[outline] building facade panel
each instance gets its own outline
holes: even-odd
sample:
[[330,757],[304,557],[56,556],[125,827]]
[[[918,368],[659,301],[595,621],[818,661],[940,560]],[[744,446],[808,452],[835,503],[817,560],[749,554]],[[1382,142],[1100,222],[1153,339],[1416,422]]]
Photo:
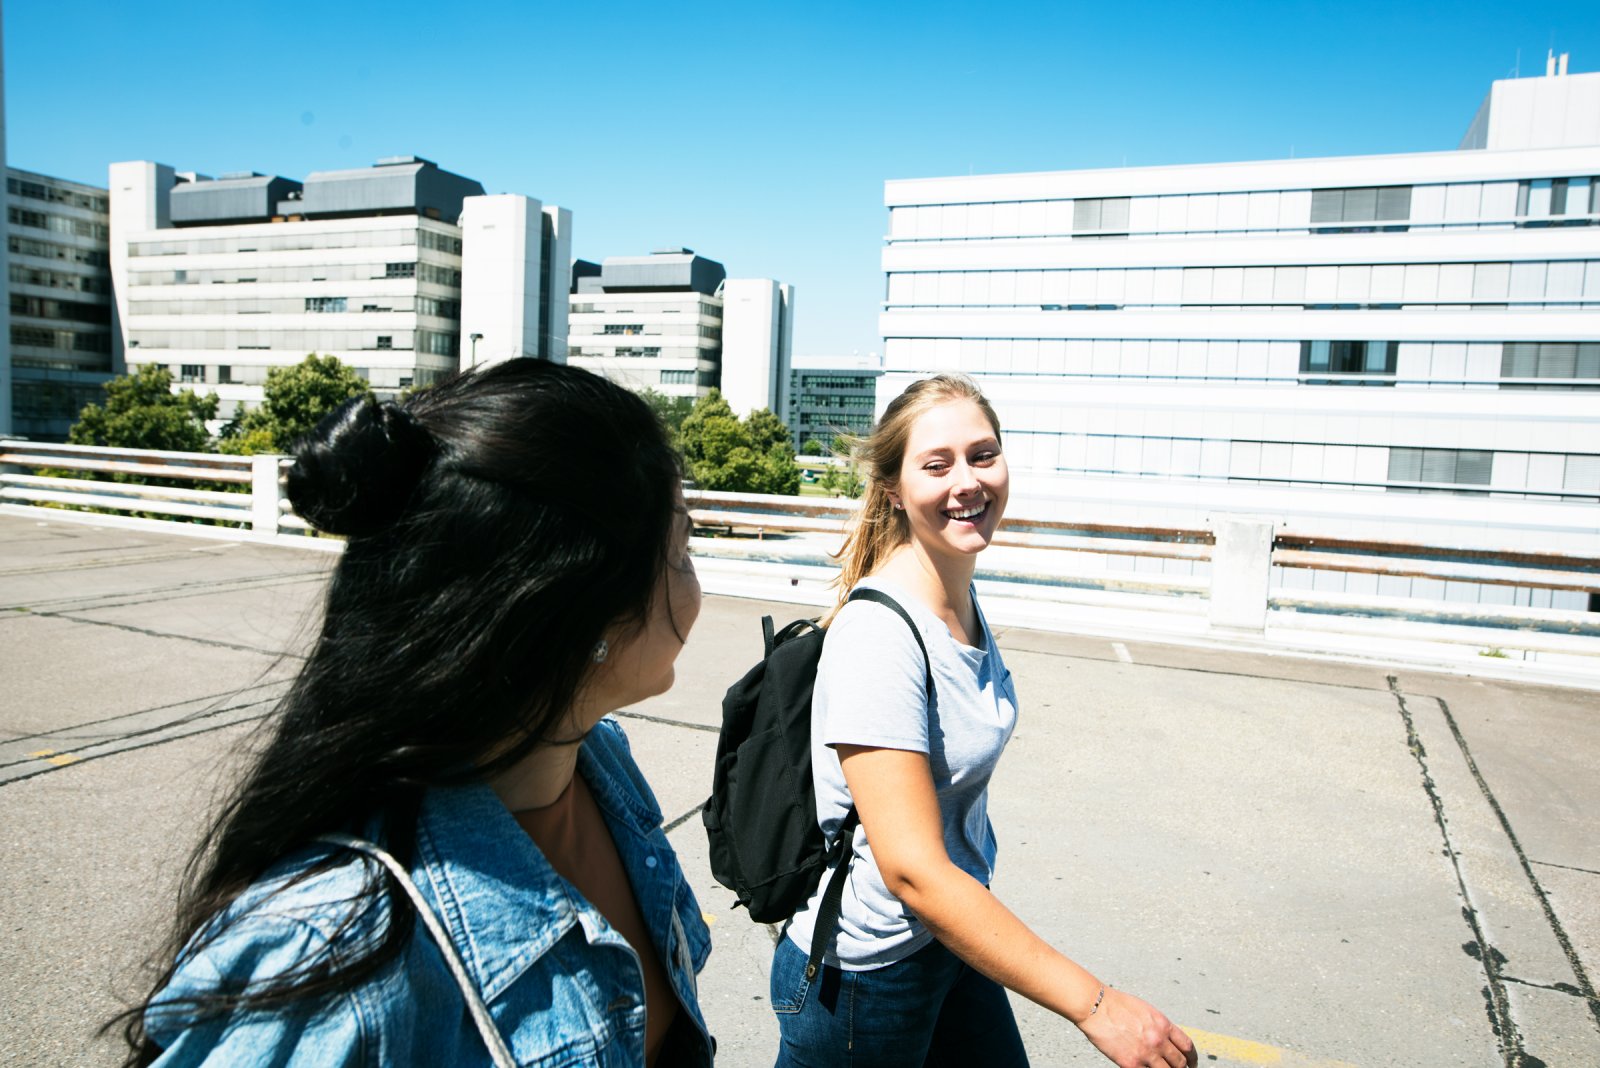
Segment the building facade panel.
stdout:
[[[886,184],[884,367],[878,409],[911,381],[939,369],[961,370],[976,377],[1000,409],[1018,493],[1065,514],[1165,524],[1196,524],[1217,511],[1259,511],[1307,528],[1496,548],[1600,553],[1600,493],[1591,492],[1600,457],[1600,138],[1542,137],[1537,147],[1371,157],[916,180]],[[1548,78],[1528,91],[1582,95],[1600,74]],[[1487,133],[1523,120],[1495,116],[1491,104],[1478,120]]]

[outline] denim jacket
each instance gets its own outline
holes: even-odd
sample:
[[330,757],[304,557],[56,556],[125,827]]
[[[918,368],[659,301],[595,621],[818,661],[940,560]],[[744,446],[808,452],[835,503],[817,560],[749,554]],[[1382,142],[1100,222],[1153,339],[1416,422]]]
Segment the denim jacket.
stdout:
[[[325,873],[294,881],[333,847],[317,846],[280,864],[229,907],[230,926],[209,945],[185,951],[175,976],[146,1012],[147,1033],[164,1051],[156,1065],[254,1065],[311,1066],[490,1065],[489,1055],[436,945],[419,921],[400,957],[347,993],[295,1003],[285,1008],[201,1018],[166,1000],[278,977],[331,944],[334,948],[382,936],[389,902],[355,917],[350,902],[366,879],[368,861],[355,854]],[[431,789],[422,802],[411,874],[452,940],[520,1066],[639,1066],[644,1064],[646,1003],[638,955],[590,903],[554,871],[488,786]],[[607,717],[592,731],[580,750],[579,768],[610,829],[656,952],[683,1007],[660,1063],[709,1065],[714,1049],[697,1001],[696,976],[709,954],[709,932],[662,826],[661,811],[615,720]]]

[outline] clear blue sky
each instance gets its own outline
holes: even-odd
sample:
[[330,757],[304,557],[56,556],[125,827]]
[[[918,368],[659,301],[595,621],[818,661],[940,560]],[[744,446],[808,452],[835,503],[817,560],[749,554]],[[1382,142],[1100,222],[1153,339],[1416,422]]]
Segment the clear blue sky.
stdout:
[[10,0],[4,4],[7,159],[13,165],[104,186],[108,162],[144,158],[211,174],[248,169],[294,177],[410,152],[480,181],[492,192],[520,192],[574,211],[575,254],[588,260],[685,245],[724,263],[733,276],[771,276],[797,285],[796,353],[876,351],[885,178],[1452,149],[1494,78],[1542,73],[1547,48],[1571,52],[1574,72],[1600,69],[1600,8],[1595,2],[1449,3],[1040,3],[712,4],[558,3],[205,3]]

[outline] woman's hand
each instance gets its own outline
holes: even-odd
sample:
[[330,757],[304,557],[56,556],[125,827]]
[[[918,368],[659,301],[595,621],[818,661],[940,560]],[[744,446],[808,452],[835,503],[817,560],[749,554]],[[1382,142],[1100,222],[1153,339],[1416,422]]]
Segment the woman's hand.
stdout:
[[1184,1031],[1169,1021],[1160,1011],[1137,997],[1107,988],[1099,1008],[1079,1026],[1090,1042],[1120,1068],[1196,1068],[1197,1053],[1193,1042]]

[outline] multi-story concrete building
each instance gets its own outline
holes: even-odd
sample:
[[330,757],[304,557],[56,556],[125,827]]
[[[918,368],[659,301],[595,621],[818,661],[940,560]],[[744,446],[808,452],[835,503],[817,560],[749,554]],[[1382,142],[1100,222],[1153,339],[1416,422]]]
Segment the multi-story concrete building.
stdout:
[[602,264],[576,262],[568,326],[569,361],[637,390],[653,390],[667,396],[700,397],[717,387],[739,415],[764,407],[778,413],[783,405],[792,338],[794,287],[768,279],[728,279],[723,265],[683,248],[658,250],[643,257],[607,257]]
[[[914,378],[938,369],[961,369],[978,378],[1003,417],[1016,494],[1100,522],[1191,524],[1224,510],[1277,516],[1299,527],[1448,545],[1600,554],[1600,74],[1565,75],[1564,60],[1543,78],[1495,82],[1459,150],[1413,154],[889,181],[882,405]],[[1468,600],[1513,597],[1524,604],[1551,605],[1550,592],[1371,577],[1374,591]],[[1346,575],[1293,572],[1284,582],[1345,582]]]
[[884,369],[879,354],[798,356],[792,363],[785,421],[793,433],[796,449],[813,440],[830,449],[839,435],[863,435],[871,430],[875,417],[876,384]]
[[84,405],[104,400],[103,384],[112,374],[111,288],[108,255],[108,202],[106,189],[6,167],[6,239],[11,383],[8,391],[12,412],[12,433],[37,440],[62,441]]
[[727,274],[721,264],[686,249],[664,249],[642,257],[607,257],[599,267],[580,260],[570,300],[568,326],[568,361],[636,390],[652,390],[667,396],[701,397],[720,384],[723,301],[718,291]]
[[[267,372],[315,353],[337,356],[383,393],[440,380],[469,362],[523,355],[560,359],[561,347],[550,343],[551,331],[564,332],[570,214],[522,196],[486,196],[481,185],[412,156],[381,160],[372,168],[312,173],[304,182],[247,172],[211,179],[145,161],[111,165],[111,261],[121,344],[127,365],[168,364],[179,382],[217,394],[222,418],[260,399]],[[472,231],[475,248],[466,247],[462,219]]]

